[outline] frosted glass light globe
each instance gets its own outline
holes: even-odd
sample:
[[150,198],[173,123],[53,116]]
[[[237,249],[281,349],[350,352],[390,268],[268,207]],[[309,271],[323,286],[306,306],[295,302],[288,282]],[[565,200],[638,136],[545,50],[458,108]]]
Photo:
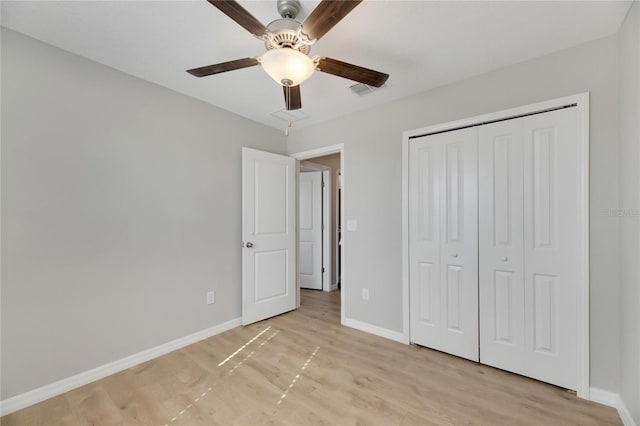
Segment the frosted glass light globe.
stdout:
[[297,86],[311,76],[315,70],[315,65],[312,59],[306,55],[296,50],[289,48],[280,48],[278,49],[268,50],[262,57],[260,62],[262,67],[268,75],[272,77],[277,83],[286,86]]

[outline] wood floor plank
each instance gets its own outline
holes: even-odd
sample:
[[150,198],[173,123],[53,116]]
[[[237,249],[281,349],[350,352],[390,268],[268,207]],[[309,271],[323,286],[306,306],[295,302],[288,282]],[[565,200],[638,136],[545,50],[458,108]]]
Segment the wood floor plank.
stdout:
[[159,400],[153,392],[154,386],[145,386],[140,383],[132,370],[127,370],[118,374],[105,378],[102,382],[102,386],[116,406],[120,409],[124,424],[129,425],[149,425],[161,423],[163,419],[161,406]]
[[84,426],[103,425],[107,426],[124,424],[121,410],[111,399],[103,387],[101,381],[98,381],[93,383],[71,391],[64,394],[70,406],[76,422],[80,426]]
[[24,418],[25,410],[21,410],[16,412],[6,415],[0,418],[0,426],[25,426]]
[[24,426],[34,426],[46,424],[53,424],[63,426],[73,426],[77,425],[77,421],[65,396],[61,395],[45,401],[38,405],[37,409],[31,410],[24,413]]
[[7,426],[40,425],[224,425],[493,425],[621,425],[620,419],[614,409],[577,398],[573,392],[426,348],[402,344],[340,325],[340,293],[302,290],[300,309],[250,326],[236,328],[57,397],[1,418],[0,423]]

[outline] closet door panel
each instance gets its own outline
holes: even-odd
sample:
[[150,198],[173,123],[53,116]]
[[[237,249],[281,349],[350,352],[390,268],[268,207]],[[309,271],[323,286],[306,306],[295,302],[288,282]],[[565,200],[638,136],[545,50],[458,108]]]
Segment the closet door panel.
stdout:
[[522,169],[523,163],[522,140],[523,120],[509,120],[482,126],[479,130],[479,289],[480,309],[480,362],[512,371],[521,371],[524,359],[525,343],[523,239],[523,182]]
[[473,360],[478,360],[477,240],[477,129],[466,129],[421,138],[411,141],[410,150],[409,196],[410,318],[410,334],[412,342]]
[[575,364],[576,350],[576,306],[579,271],[580,235],[579,221],[580,191],[580,170],[576,156],[579,151],[576,130],[576,108],[567,108],[561,110],[530,116],[524,118],[524,240],[525,272],[524,278],[525,294],[525,328],[527,372],[523,374],[560,386],[575,390],[577,379]]
[[441,320],[440,305],[440,188],[440,163],[439,159],[440,147],[431,139],[423,138],[410,144],[410,194],[409,201],[410,223],[410,281],[411,285],[410,312],[411,340],[422,345],[439,348],[441,340],[440,335]]
[[441,158],[444,175],[444,189],[442,193],[441,203],[445,225],[441,228],[442,252],[442,261],[441,268],[442,284],[441,291],[444,297],[441,305],[443,311],[442,350],[469,359],[477,361],[479,356],[478,343],[478,290],[477,183],[477,127],[439,134],[444,148]]

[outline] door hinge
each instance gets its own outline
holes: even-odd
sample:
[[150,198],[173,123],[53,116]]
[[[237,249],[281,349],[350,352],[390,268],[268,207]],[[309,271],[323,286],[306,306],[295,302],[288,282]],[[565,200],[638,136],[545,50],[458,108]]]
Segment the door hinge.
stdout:
[[322,271],[322,273],[325,273],[325,269],[323,266]]
[[325,187],[325,183],[323,179],[321,182],[321,187],[324,188]]
[[325,228],[323,223],[321,226],[321,230],[324,231],[324,227]]

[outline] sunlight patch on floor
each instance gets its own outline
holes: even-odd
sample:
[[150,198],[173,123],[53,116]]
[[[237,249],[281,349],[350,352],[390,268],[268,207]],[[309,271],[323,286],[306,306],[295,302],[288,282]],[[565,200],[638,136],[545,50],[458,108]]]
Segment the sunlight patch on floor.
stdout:
[[269,326],[255,336],[245,344],[242,346],[232,354],[220,363],[219,362],[218,367],[222,366],[243,350],[249,345],[257,339],[271,328],[271,326]]
[[232,373],[245,362],[254,354],[256,350],[260,349],[263,346],[279,333],[279,329],[274,332],[268,338],[259,345],[257,349],[251,352],[241,361],[237,364],[230,370],[226,374],[230,374]]
[[[280,332],[280,330],[276,330],[257,346],[257,348],[248,354],[238,363],[224,373],[220,378],[222,381],[226,376],[230,375],[250,358],[254,355],[256,351],[260,349]],[[208,389],[195,399],[194,402],[188,405],[176,415],[167,423],[163,426],[169,426],[169,424],[174,422],[181,416],[190,409],[198,402],[208,394],[210,393],[215,386],[217,386],[217,382],[211,385]],[[271,326],[269,326],[259,333],[242,346],[218,365],[218,367],[221,367],[235,356],[245,349],[271,328]]]
[[[277,403],[277,406],[281,404],[300,377],[301,372],[300,374],[299,372],[294,378],[282,395]],[[309,357],[301,369],[302,373],[307,367],[311,361],[316,355],[320,348],[319,345]]]

